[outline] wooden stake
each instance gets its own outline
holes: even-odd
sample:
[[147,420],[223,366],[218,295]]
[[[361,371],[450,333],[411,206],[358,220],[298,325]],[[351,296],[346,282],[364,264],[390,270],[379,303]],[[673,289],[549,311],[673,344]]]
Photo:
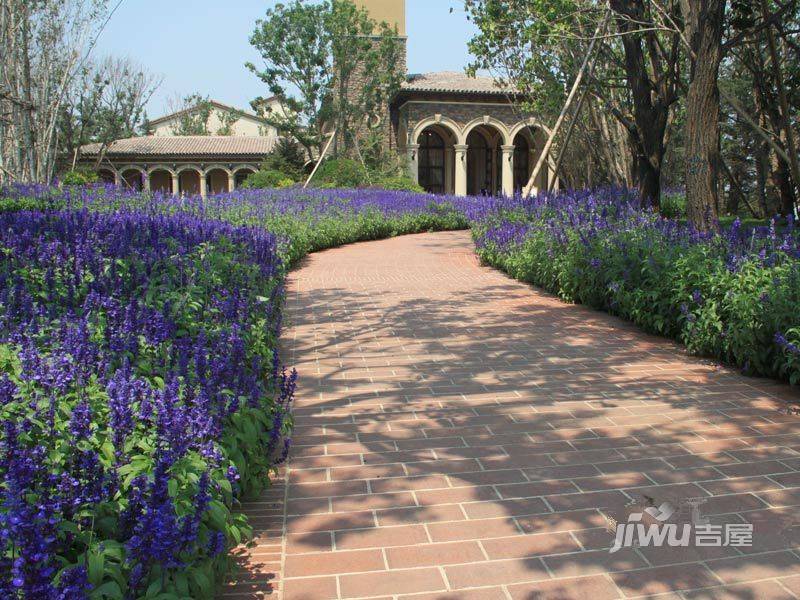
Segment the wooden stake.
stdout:
[[588,50],[568,96],[560,114],[552,130],[535,166],[528,182],[523,191],[523,196],[530,196],[535,185],[535,181],[547,159],[555,138],[561,127],[568,111],[573,101],[583,78],[591,61],[592,69],[596,58],[594,51],[596,42],[601,31],[605,29],[606,24],[609,18],[609,13],[607,13],[603,20],[597,27],[590,43]]
[[328,141],[314,168],[303,186],[303,189],[306,189],[313,178],[318,169],[325,157],[329,149],[331,144],[336,136],[336,129],[332,132]]

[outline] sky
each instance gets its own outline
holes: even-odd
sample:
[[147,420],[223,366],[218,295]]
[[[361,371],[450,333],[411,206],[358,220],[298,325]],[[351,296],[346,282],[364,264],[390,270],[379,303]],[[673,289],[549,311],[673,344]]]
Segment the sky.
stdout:
[[[262,17],[266,9],[275,5],[278,0],[124,0],[121,4],[102,33],[95,49],[95,57],[110,55],[130,58],[142,65],[146,70],[163,78],[163,82],[147,107],[148,116],[153,119],[169,112],[170,100],[196,92],[221,102],[243,109],[249,109],[249,101],[258,96],[269,96],[266,86],[243,66],[248,60],[259,66],[259,55],[247,42],[257,19]],[[466,19],[462,0],[406,0],[409,73],[451,70],[462,71],[469,61],[466,45],[473,32],[473,25]]]

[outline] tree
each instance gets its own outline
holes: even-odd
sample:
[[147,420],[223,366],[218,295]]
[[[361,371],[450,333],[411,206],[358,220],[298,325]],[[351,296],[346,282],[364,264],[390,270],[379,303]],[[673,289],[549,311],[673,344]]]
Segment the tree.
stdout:
[[105,0],[3,0],[0,4],[0,181],[49,181],[55,173],[59,150],[59,120],[74,79],[86,62],[97,38],[106,21],[107,9]]
[[[610,0],[609,4],[616,17],[617,28],[624,51],[624,67],[632,105],[633,119],[619,116],[627,129],[636,152],[635,160],[638,186],[642,202],[658,208],[660,204],[661,174],[666,148],[666,139],[671,107],[678,99],[678,86],[680,79],[680,41],[677,33],[665,33],[656,26],[650,3],[639,0]],[[664,9],[673,16],[677,10],[676,3],[670,0]]]
[[[577,152],[583,162],[600,148],[609,149],[605,157],[597,157],[603,177],[618,182],[630,183],[632,173],[644,204],[658,206],[671,107],[678,99],[681,54],[677,33],[668,32],[652,23],[653,16],[650,4],[639,0],[610,0],[617,32],[603,35],[595,72],[586,85],[601,109],[587,103],[587,116],[573,115],[583,126],[584,135],[590,136],[582,150]],[[588,0],[536,0],[529,2],[510,0],[465,0],[466,8],[480,31],[470,42],[470,50],[477,57],[470,70],[488,69],[519,90],[526,110],[542,115],[541,121],[558,114],[599,21],[605,18],[606,8]],[[610,125],[607,115],[617,122]]]
[[177,122],[170,128],[174,136],[203,136],[212,135],[209,126],[209,120],[213,111],[213,106],[209,97],[196,92],[186,96],[174,98],[169,102],[169,110],[177,115]]
[[290,138],[280,138],[272,152],[265,158],[261,166],[261,170],[268,171],[276,171],[282,173],[295,181],[300,181],[304,178],[306,161],[305,154],[299,144],[294,140]]
[[265,111],[266,99],[258,98],[250,104],[260,115],[281,132],[297,140],[305,149],[310,160],[320,154],[328,130],[337,129],[337,151],[346,152],[365,142],[367,125],[377,126],[385,116],[382,112],[406,75],[395,69],[387,69],[386,65],[399,64],[402,46],[397,34],[385,24],[375,24],[364,10],[358,9],[348,0],[326,0],[317,4],[308,4],[297,0],[268,9],[264,19],[258,21],[249,42],[261,53],[264,65],[260,68],[249,62],[245,66],[266,84],[271,95],[277,97],[284,108],[283,115]]
[[160,84],[161,79],[150,74],[130,59],[109,57],[97,63],[88,63],[76,77],[62,109],[59,121],[59,136],[62,150],[61,159],[61,168],[74,168],[80,147],[89,143],[101,143],[101,150],[98,154],[97,167],[103,159],[104,150],[113,140],[130,137],[146,132],[146,120],[145,107]]

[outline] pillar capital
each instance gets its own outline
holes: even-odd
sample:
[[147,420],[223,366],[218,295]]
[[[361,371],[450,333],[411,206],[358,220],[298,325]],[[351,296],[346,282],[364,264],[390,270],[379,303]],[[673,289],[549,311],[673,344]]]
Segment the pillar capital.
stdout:
[[469,146],[466,144],[456,144],[453,146],[456,152],[465,152],[468,150]]
[[516,150],[514,145],[503,145],[502,144],[501,149],[504,153],[512,153]]

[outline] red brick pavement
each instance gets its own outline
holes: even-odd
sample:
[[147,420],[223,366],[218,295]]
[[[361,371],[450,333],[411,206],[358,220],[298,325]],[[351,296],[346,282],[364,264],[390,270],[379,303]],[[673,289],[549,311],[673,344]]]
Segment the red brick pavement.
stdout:
[[[562,302],[478,264],[467,232],[414,235],[315,253],[291,276],[284,355],[301,372],[294,447],[286,487],[275,487],[264,500],[247,506],[260,529],[255,548],[248,551],[243,582],[227,590],[230,597],[258,597],[258,590],[291,600],[363,598],[441,599],[620,598],[626,597],[771,599],[800,597],[800,423],[785,407],[799,395],[781,384],[750,378],[687,355],[678,346],[610,316]],[[611,555],[608,514],[624,521],[627,506],[699,498],[712,524],[754,523],[753,547],[625,548]]]

